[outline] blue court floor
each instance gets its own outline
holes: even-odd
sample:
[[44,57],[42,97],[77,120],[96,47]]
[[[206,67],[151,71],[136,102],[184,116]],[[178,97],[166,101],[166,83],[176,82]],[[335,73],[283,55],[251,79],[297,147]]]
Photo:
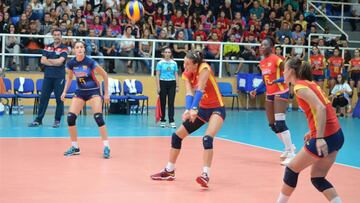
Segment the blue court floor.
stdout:
[[[248,111],[244,110],[236,111],[227,110],[227,116],[223,127],[218,134],[218,137],[224,139],[270,149],[275,150],[282,150],[283,146],[274,133],[269,129],[264,110],[256,110]],[[67,127],[66,120],[63,116],[61,127],[57,129],[51,127],[54,117],[54,109],[49,108],[46,116],[43,121],[43,126],[36,128],[30,128],[26,125],[33,120],[33,116],[28,109],[25,115],[15,115],[11,116],[7,115],[0,116],[0,138],[34,138],[69,137]],[[144,115],[108,115],[105,119],[110,137],[132,137],[155,136],[170,136],[174,130],[167,128],[160,128],[155,123],[154,110],[151,109],[148,116]],[[340,120],[341,125],[345,136],[345,143],[337,158],[337,163],[351,166],[360,169],[360,119],[345,118]],[[287,114],[287,123],[292,135],[293,141],[299,150],[303,145],[303,135],[308,131],[306,118],[303,113],[294,111]],[[77,120],[77,124],[80,137],[98,137],[98,133],[97,126],[89,110],[87,116],[80,115]],[[177,127],[181,124],[181,115],[183,110],[177,109],[175,113]],[[205,128],[204,125],[200,130],[194,133],[194,136],[200,136],[204,134]]]

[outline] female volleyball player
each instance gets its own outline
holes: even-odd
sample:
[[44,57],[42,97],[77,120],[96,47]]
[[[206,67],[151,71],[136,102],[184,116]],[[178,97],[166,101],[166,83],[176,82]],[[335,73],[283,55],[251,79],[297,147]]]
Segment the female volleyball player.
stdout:
[[[350,61],[350,66],[348,70],[350,73],[350,85],[354,93],[355,88],[357,88],[357,94],[359,99],[360,97],[360,50],[358,47],[354,52],[354,59],[353,57]],[[351,102],[350,100],[349,111],[350,112],[351,110]]]
[[103,119],[102,108],[102,99],[100,93],[99,83],[95,77],[95,72],[102,76],[104,81],[104,99],[105,103],[109,103],[108,86],[108,78],[107,74],[102,67],[98,65],[96,61],[90,58],[85,55],[85,44],[81,41],[77,41],[74,46],[74,50],[76,56],[67,63],[66,68],[68,75],[63,93],[60,98],[64,101],[68,89],[75,74],[77,82],[77,89],[71,103],[67,117],[67,119],[72,146],[63,154],[66,156],[77,155],[81,153],[77,142],[77,133],[76,122],[77,116],[87,101],[90,105],[94,113],[94,118],[98,126],[104,145],[103,158],[110,158],[110,148],[105,123]]
[[312,166],[311,171],[311,181],[315,188],[319,191],[332,203],[340,203],[341,201],[334,188],[329,181],[325,178],[336,158],[338,152],[341,148],[344,141],[344,137],[338,121],[335,112],[326,96],[319,86],[314,82],[312,82],[312,68],[308,62],[302,62],[298,59],[294,58],[289,60],[286,64],[284,73],[285,81],[294,84],[294,90],[299,104],[304,111],[308,121],[310,132],[305,135],[305,145],[288,165],[285,170],[282,189],[277,201],[277,203],[286,203],[296,186],[299,173],[309,166]]
[[224,121],[226,114],[222,98],[213,73],[209,64],[205,63],[203,60],[203,56],[198,52],[188,52],[185,57],[184,63],[185,67],[185,71],[182,76],[185,82],[186,92],[186,109],[182,117],[184,122],[172,135],[171,142],[171,146],[169,158],[167,165],[162,171],[150,176],[154,180],[168,180],[170,181],[175,179],[175,164],[181,149],[182,140],[190,134],[198,129],[207,122],[209,123],[205,135],[202,140],[204,149],[203,160],[203,173],[195,180],[203,187],[208,187],[209,178],[213,155],[213,140],[215,136],[220,129]]
[[312,54],[310,57],[309,61],[312,67],[312,73],[314,81],[323,89],[323,85],[325,77],[324,74],[324,70],[326,67],[326,61],[325,57],[321,54],[319,49],[318,46],[313,46],[312,50]]
[[[286,166],[295,155],[295,147],[292,143],[290,132],[287,127],[285,121],[285,113],[288,105],[289,89],[288,85],[284,83],[282,76],[283,74],[283,63],[282,59],[278,56],[272,53],[273,45],[273,41],[268,38],[263,40],[260,47],[260,51],[265,57],[260,63],[260,67],[263,77],[263,83],[256,89],[260,89],[264,84],[266,87],[266,105],[265,103],[266,112],[270,127],[284,144],[285,146],[285,150],[280,157],[282,161],[281,164]],[[252,97],[256,95],[256,90],[251,92]]]

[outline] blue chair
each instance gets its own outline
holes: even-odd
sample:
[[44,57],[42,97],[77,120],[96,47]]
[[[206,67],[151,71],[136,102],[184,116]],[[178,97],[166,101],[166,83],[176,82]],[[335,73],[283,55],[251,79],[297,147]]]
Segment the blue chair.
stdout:
[[237,104],[237,109],[239,112],[239,101],[238,97],[239,95],[235,93],[233,93],[232,87],[231,83],[227,82],[218,82],[218,84],[219,90],[223,98],[224,97],[228,97],[232,98],[232,105],[231,109],[233,110],[234,106],[235,97],[236,98]]
[[[9,108],[9,114],[13,113],[12,112],[12,108],[15,103],[16,97],[16,95],[12,93],[9,92],[12,92],[12,85],[10,79],[6,78],[3,78],[3,79],[5,86],[5,91],[10,94],[0,94],[0,100],[3,99],[7,100],[6,101],[5,107],[6,106],[10,107]],[[11,99],[11,103],[9,106],[9,99]]]
[[123,87],[124,95],[128,96],[128,100],[142,101],[141,114],[143,114],[143,112],[145,105],[145,101],[146,103],[147,114],[148,116],[148,101],[149,97],[145,95],[142,95],[143,91],[143,85],[140,80],[136,80],[135,83],[136,93],[130,93],[129,89],[124,80]]
[[[112,93],[110,96],[110,100],[114,100],[121,101],[125,102],[127,106],[127,114],[129,114],[129,107],[128,96],[122,95],[121,96],[121,92],[122,90],[120,80],[118,84],[118,89],[114,88],[115,89],[118,91]],[[107,104],[103,103],[103,107],[105,111],[106,114],[108,114],[109,106]],[[101,85],[102,89],[102,95],[104,95],[104,82],[103,80]]]
[[36,113],[36,108],[38,104],[39,96],[38,94],[35,94],[34,82],[33,80],[29,78],[25,78],[25,80],[23,86],[23,90],[21,91],[19,90],[20,86],[20,80],[19,78],[15,78],[14,83],[14,92],[16,96],[15,103],[15,105],[18,105],[18,102],[19,98],[28,99],[34,99],[33,115],[34,114]]
[[[250,92],[257,88],[260,83],[263,79],[261,74],[255,74],[239,73],[237,76],[237,87],[239,91],[245,94],[246,94],[246,109],[248,109],[249,105],[249,98]],[[257,95],[263,94],[266,90],[265,88],[264,88],[257,91]]]

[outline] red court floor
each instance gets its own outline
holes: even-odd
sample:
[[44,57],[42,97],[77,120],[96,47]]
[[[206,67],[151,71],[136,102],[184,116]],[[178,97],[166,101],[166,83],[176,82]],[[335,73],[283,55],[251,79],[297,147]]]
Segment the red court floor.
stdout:
[[[81,156],[65,157],[61,154],[70,146],[69,140],[61,138],[39,139],[10,139],[4,138],[0,139],[0,203],[81,203],[134,202],[159,203],[163,202],[176,203],[180,202],[193,203],[217,202],[221,203],[236,202],[246,203],[275,202],[281,186],[284,168],[279,165],[279,153],[268,150],[222,140],[215,140],[215,152],[209,189],[205,190],[195,183],[195,178],[200,174],[202,167],[202,146],[201,139],[197,137],[187,138],[183,143],[183,149],[177,164],[176,180],[172,182],[159,182],[153,181],[149,178],[150,174],[157,172],[163,168],[167,161],[170,138],[111,138],[112,159],[106,160],[102,159],[102,143],[100,139],[90,138],[84,138],[79,140],[81,151]],[[332,169],[328,178],[337,188],[338,192],[345,203],[360,203],[360,170],[344,166],[335,165]],[[297,189],[289,202],[326,202],[325,198],[311,186],[308,169],[300,175]]]

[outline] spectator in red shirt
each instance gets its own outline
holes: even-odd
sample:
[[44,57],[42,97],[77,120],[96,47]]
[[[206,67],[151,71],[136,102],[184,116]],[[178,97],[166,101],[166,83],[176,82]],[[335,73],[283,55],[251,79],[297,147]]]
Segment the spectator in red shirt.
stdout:
[[[205,58],[208,59],[219,59],[220,57],[220,44],[206,44],[205,47],[206,47],[205,52]],[[212,42],[219,42],[218,32],[214,32],[212,33],[211,34],[211,38],[207,41]],[[213,67],[215,71],[214,72],[216,76],[217,74],[218,76],[219,72],[218,62],[210,62],[209,64]]]
[[195,32],[193,37],[194,37],[196,40],[197,36],[201,36],[202,38],[202,40],[207,40],[207,37],[208,39],[206,32],[203,30],[203,26],[204,25],[200,24],[197,31]]
[[163,22],[167,21],[165,20],[165,16],[163,14],[162,7],[158,7],[155,16],[154,14],[154,19],[156,34],[159,35],[163,25]]
[[257,30],[256,32],[255,25],[250,25],[249,30],[244,32],[243,37],[245,40],[248,40],[248,38],[251,34],[252,35],[257,39],[258,37]]
[[171,18],[171,20],[173,24],[176,31],[180,30],[184,30],[185,28],[185,19],[182,15],[182,11],[181,10],[177,10],[176,13],[176,15],[173,15]]
[[146,0],[143,4],[145,12],[145,15],[152,16],[154,16],[156,12],[156,6],[153,2],[152,0]]
[[263,31],[261,32],[259,37],[260,41],[262,41],[266,38],[272,37],[271,38],[275,37],[274,36],[274,34],[272,31],[271,33],[270,26],[269,24],[265,24],[263,28]]
[[221,32],[223,33],[228,31],[230,27],[231,22],[230,21],[229,19],[225,17],[225,13],[222,9],[220,12],[220,14],[216,22],[216,23],[220,23],[221,25]]
[[[182,43],[175,43],[174,45],[173,43],[174,53],[174,58],[178,58],[183,59],[187,53],[189,49],[189,48],[188,44]],[[177,32],[176,37],[175,35],[176,40],[183,41],[185,40],[185,34],[183,30],[181,30]],[[183,73],[184,69],[184,65],[183,67],[184,62],[182,61],[178,61],[178,66],[182,71]]]
[[232,20],[233,24],[238,24],[240,23],[243,29],[244,28],[246,27],[246,21],[245,17],[242,17],[241,12],[236,12],[235,15],[235,17],[233,21]]

